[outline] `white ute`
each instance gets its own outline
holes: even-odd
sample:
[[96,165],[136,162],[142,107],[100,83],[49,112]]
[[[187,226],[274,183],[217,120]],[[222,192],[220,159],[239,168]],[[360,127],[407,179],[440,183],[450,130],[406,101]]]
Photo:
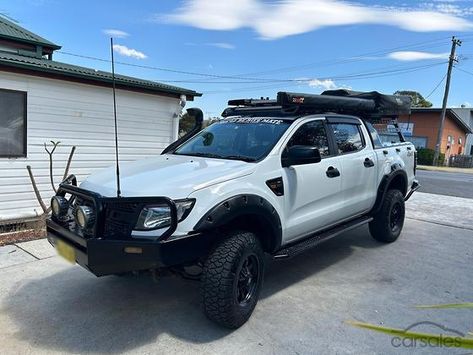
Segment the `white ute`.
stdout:
[[[172,144],[160,156],[122,165],[120,179],[122,195],[117,197],[115,167],[90,176],[77,188],[74,175],[65,180],[52,200],[52,215],[48,222],[48,239],[61,255],[79,264],[98,276],[149,270],[169,269],[202,281],[203,310],[208,318],[226,327],[237,328],[248,320],[257,303],[263,279],[265,252],[277,259],[284,259],[302,252],[342,232],[368,223],[371,236],[381,242],[393,242],[401,235],[405,214],[404,202],[419,186],[415,179],[416,159],[415,146],[405,141],[399,132],[400,143],[384,145],[370,121],[410,111],[410,100],[404,97],[343,91],[333,91],[317,95],[278,93],[278,100],[231,100],[223,115],[224,119],[201,130],[197,123],[196,130]],[[202,111],[189,108],[199,124],[202,120]],[[197,266],[201,272],[190,275],[188,270]]]

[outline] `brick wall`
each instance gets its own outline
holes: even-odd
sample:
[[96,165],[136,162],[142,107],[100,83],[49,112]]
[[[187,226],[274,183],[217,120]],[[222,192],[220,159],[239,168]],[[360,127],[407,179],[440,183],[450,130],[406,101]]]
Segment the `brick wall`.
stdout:
[[[412,112],[410,120],[408,116],[402,116],[399,118],[399,122],[407,122],[414,123],[413,136],[427,137],[427,148],[435,149],[439,125],[440,125],[440,112]],[[464,153],[466,137],[466,133],[464,131],[449,115],[447,110],[447,113],[441,143],[441,152],[446,154],[446,157],[453,155]],[[453,143],[448,144],[448,135],[454,138]],[[461,138],[462,143],[459,145],[459,138]],[[447,145],[451,146],[447,151]]]

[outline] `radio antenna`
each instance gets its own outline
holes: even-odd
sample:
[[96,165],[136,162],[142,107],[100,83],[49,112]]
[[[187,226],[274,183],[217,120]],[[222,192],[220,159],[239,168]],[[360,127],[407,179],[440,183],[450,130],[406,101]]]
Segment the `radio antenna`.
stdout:
[[115,74],[114,67],[114,54],[113,43],[113,39],[111,36],[110,40],[111,60],[112,79],[113,97],[114,121],[115,145],[116,167],[116,173],[117,195],[118,199],[121,194],[120,185],[120,181],[119,158],[118,140],[117,123],[116,100]]

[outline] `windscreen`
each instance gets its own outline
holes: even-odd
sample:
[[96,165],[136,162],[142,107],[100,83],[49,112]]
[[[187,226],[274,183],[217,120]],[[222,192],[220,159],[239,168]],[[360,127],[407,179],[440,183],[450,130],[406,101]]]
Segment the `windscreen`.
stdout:
[[268,154],[289,126],[291,122],[286,120],[269,118],[230,118],[212,124],[200,132],[177,149],[174,154],[215,158],[241,160],[250,162],[260,160]]

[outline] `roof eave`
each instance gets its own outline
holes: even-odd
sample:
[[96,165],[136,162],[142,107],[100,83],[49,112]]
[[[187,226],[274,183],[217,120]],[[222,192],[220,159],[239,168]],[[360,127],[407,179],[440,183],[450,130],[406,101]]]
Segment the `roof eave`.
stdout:
[[51,42],[44,42],[19,38],[18,37],[2,34],[0,37],[18,42],[21,42],[33,45],[40,45],[46,48],[50,48],[54,50],[58,50],[62,48],[62,46],[57,45]]
[[[29,71],[51,74],[68,78],[66,77],[88,80],[94,82],[100,83],[104,83],[112,85],[112,80],[107,78],[99,78],[88,75],[65,72],[60,71],[52,69],[45,67],[35,67],[27,65],[22,63],[0,62],[0,66],[12,67],[22,69]],[[184,95],[194,97],[201,97],[203,94],[192,90],[184,89],[180,90],[169,88],[169,89],[137,84],[138,83],[132,83],[121,80],[119,78],[115,80],[116,84],[123,87],[127,87],[144,90],[157,93],[169,94],[176,95]]]

